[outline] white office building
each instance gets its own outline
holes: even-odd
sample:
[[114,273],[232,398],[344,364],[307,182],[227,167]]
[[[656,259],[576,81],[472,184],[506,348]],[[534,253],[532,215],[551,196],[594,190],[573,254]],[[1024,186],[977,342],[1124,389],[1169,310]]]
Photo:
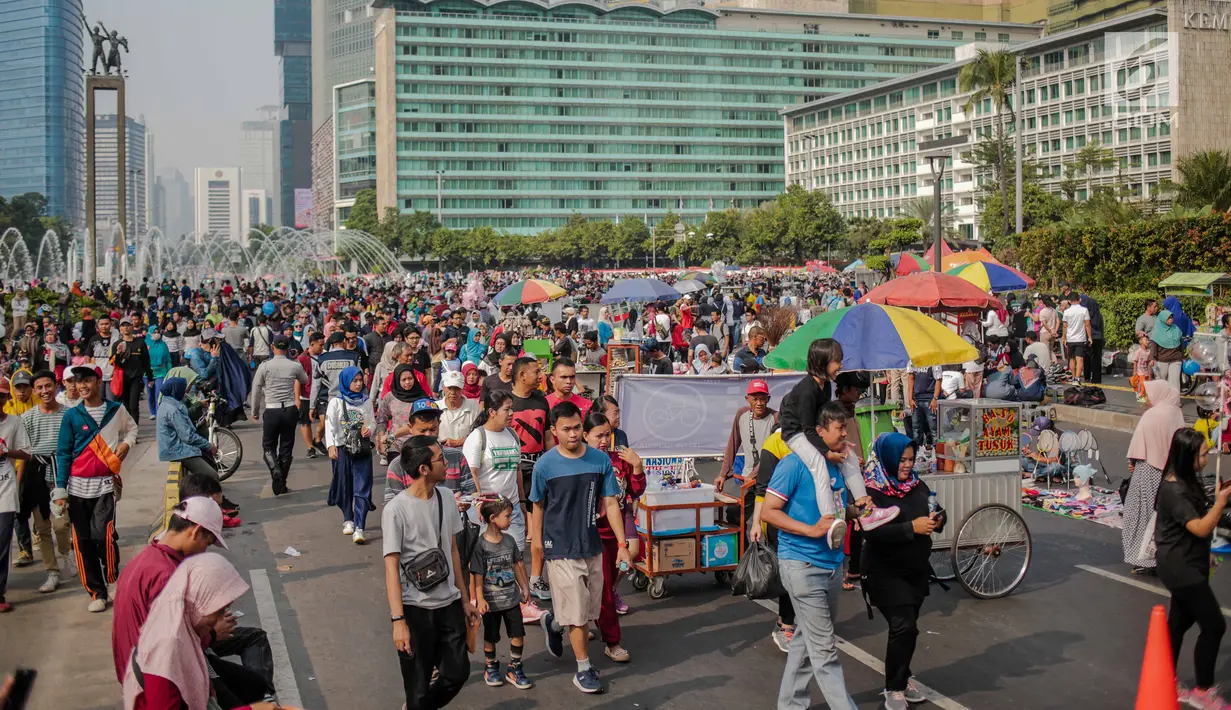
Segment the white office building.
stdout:
[[263,225],[272,225],[273,223],[270,219],[271,199],[268,192],[264,189],[248,189],[247,184],[247,173],[242,173],[244,180],[244,188],[242,192],[242,228],[245,233],[250,229]]
[[195,201],[195,231],[199,243],[205,235],[215,234],[238,242],[242,241],[245,230],[242,223],[243,213],[241,201],[242,187],[240,167],[197,167],[195,171],[194,185]]
[[281,223],[279,213],[281,205],[278,148],[279,124],[275,119],[265,121],[246,121],[241,123],[241,168],[245,190],[264,190],[271,204],[262,207],[259,211],[265,217],[264,223],[275,225]]
[[[978,143],[993,136],[996,118],[989,99],[965,111],[970,94],[958,91],[958,74],[982,46],[991,49],[1005,47],[994,43],[960,46],[956,62],[842,94],[783,109],[787,183],[827,193],[843,216],[885,218],[909,212],[910,203],[934,191],[931,167],[919,144],[949,138],[942,186],[942,204],[954,214],[956,227],[966,239],[979,239],[980,187],[993,177],[977,168],[971,155]],[[1135,197],[1158,195],[1159,183],[1172,176],[1172,108],[1176,102],[1168,81],[1175,73],[1167,32],[1167,11],[1160,7],[1009,47],[1027,59],[1022,74],[1023,156],[1040,167],[1042,187],[1059,194],[1066,166],[1082,148],[1096,142],[1114,151],[1114,165],[1079,177],[1073,197],[1084,201],[1094,187],[1123,181]]]
[[95,133],[96,199],[95,234],[107,240],[119,224],[119,200],[124,199],[126,206],[126,221],[123,230],[130,240],[137,234],[146,232],[147,227],[147,156],[146,128],[144,121],[128,117],[126,123],[126,139],[125,196],[119,196],[117,127],[118,123],[116,114],[97,115]]

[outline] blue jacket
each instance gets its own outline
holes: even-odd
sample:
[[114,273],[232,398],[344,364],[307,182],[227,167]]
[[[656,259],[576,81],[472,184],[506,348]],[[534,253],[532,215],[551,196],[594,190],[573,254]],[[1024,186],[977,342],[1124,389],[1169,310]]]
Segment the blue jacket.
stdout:
[[215,359],[202,348],[194,348],[187,353],[189,364],[199,377],[207,379],[213,375],[217,367]]
[[202,455],[202,449],[210,448],[210,442],[197,431],[183,402],[169,396],[160,399],[156,419],[156,431],[159,457],[159,461],[178,461]]

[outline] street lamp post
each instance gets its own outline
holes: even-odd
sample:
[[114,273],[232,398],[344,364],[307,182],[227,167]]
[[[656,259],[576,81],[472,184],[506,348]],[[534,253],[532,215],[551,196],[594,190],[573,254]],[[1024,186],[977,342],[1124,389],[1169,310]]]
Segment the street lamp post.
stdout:
[[436,170],[437,185],[436,216],[438,223],[443,226],[442,211],[442,183],[443,175],[445,171],[441,170]]
[[939,273],[942,269],[941,247],[942,239],[941,208],[942,193],[941,188],[947,155],[940,154],[927,156],[930,170],[934,180],[934,259],[933,270]]

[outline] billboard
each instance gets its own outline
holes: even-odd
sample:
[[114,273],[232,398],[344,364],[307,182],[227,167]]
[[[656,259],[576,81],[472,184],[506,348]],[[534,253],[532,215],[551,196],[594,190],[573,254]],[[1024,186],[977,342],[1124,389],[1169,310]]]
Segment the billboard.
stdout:
[[294,191],[294,227],[297,229],[304,229],[309,227],[311,222],[313,206],[313,197],[311,188],[296,188]]

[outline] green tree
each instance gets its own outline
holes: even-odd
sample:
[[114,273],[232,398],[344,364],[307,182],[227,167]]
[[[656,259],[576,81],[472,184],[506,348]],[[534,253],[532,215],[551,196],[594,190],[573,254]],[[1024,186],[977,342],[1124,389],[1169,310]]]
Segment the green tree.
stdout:
[[791,254],[791,261],[796,265],[803,265],[808,259],[827,254],[845,233],[845,222],[825,193],[818,191],[809,191],[797,184],[792,184],[775,201],[783,212],[782,217],[785,221],[786,227],[784,248]]
[[[935,199],[933,195],[925,195],[918,197],[907,205],[905,216],[917,219],[921,222],[921,230],[920,235],[922,243],[926,246],[931,245],[934,239]],[[954,227],[956,216],[951,203],[942,203],[941,216],[942,235],[952,237],[958,235]]]
[[345,224],[346,228],[367,232],[374,235],[378,233],[380,226],[380,219],[377,211],[376,194],[375,190],[363,190],[356,194],[355,201],[348,214]]
[[852,217],[847,220],[847,229],[842,242],[842,248],[843,254],[848,261],[853,261],[870,253],[870,242],[879,237],[885,229],[884,222],[878,218],[866,217]]
[[1224,212],[1231,208],[1231,162],[1226,151],[1211,150],[1197,152],[1179,158],[1175,166],[1180,181],[1167,185],[1175,194],[1177,203],[1190,208],[1200,208],[1209,204],[1215,211]]
[[888,278],[891,274],[892,262],[890,258],[891,254],[913,244],[918,241],[921,227],[921,220],[914,218],[897,218],[884,221],[878,235],[870,241],[868,246],[870,254],[865,260],[865,264],[869,270],[884,272]]
[[1117,164],[1117,160],[1113,150],[1105,146],[1099,140],[1093,140],[1079,150],[1072,163],[1075,175],[1084,177],[1087,190],[1087,199],[1094,194],[1093,179],[1096,175],[1111,168]]
[[[1073,204],[1046,190],[1033,180],[1024,180],[1023,185],[1023,230],[1027,231],[1062,221],[1073,209]],[[980,233],[983,241],[993,244],[993,249],[1016,247],[1016,240],[1013,230],[1003,231],[1006,223],[1016,223],[1016,210],[1015,199],[1010,200],[1007,213],[1004,209],[1001,194],[993,192],[984,199],[982,213],[980,217]],[[1004,237],[1011,237],[1011,242],[1000,242]]]
[[[1007,203],[1007,183],[1005,137],[1005,119],[1013,120],[1015,114],[1010,96],[1015,83],[1016,64],[1021,58],[1011,51],[979,49],[974,61],[962,67],[958,75],[958,83],[960,92],[972,92],[964,108],[967,113],[971,113],[981,104],[990,99],[995,118],[995,134],[998,146],[997,167],[995,179],[999,182],[1001,203]],[[1004,212],[1003,233],[1010,232],[1009,214]]]
[[619,223],[611,236],[611,241],[608,246],[608,253],[615,260],[617,265],[622,261],[628,261],[644,252],[643,246],[650,237],[650,231],[641,218],[625,216]]

